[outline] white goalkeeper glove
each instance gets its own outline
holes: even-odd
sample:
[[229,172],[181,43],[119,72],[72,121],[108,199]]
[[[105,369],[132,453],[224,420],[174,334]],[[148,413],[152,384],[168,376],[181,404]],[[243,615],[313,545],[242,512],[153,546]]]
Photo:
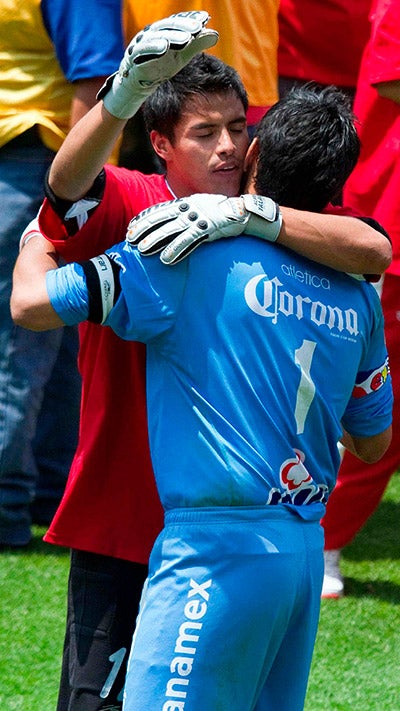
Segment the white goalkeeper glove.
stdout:
[[150,255],[162,250],[160,258],[163,263],[170,265],[177,263],[204,242],[211,242],[220,238],[247,234],[272,242],[276,241],[281,228],[282,219],[279,207],[272,199],[250,194],[229,198],[223,195],[207,194],[195,194],[189,197],[181,198],[154,206],[143,211],[129,222],[126,238],[129,243],[137,245],[140,252],[145,255]]
[[128,46],[120,65],[118,72],[109,77],[97,95],[97,99],[103,99],[104,106],[110,114],[120,119],[128,119],[135,115],[146,98],[152,94],[162,82],[174,76],[198,53],[215,45],[219,36],[216,31],[204,28],[209,19],[208,13],[203,11],[193,11],[174,14],[169,17],[150,24],[135,36]]

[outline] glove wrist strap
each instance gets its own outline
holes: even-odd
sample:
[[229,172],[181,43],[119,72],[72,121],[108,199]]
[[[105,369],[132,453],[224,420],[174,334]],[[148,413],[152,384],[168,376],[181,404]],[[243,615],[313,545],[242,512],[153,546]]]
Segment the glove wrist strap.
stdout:
[[282,224],[282,216],[278,204],[269,198],[251,194],[246,194],[242,196],[246,210],[249,214],[249,218],[244,231],[246,233],[275,243],[279,235]]
[[105,107],[110,114],[116,118],[122,120],[127,120],[131,118],[137,113],[148,96],[155,90],[156,86],[151,89],[139,90],[134,93],[131,86],[129,95],[126,87],[121,85],[118,73],[110,77],[111,81],[103,86],[97,95],[97,99],[102,99]]

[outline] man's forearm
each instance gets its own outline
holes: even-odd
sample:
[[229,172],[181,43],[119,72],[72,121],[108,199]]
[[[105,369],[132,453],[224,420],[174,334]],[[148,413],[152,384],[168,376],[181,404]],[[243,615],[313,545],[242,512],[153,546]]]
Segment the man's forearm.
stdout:
[[64,325],[62,321],[52,307],[47,293],[46,282],[46,272],[57,267],[58,257],[54,248],[41,234],[35,234],[23,247],[16,262],[13,277],[13,287],[10,305],[12,318],[17,325],[36,331],[46,330],[59,327]]
[[290,248],[308,258],[340,271],[362,274],[382,274],[390,263],[392,255],[391,244],[385,236],[363,221],[349,216],[321,214],[295,210],[289,208],[281,207],[283,222],[277,243]]
[[74,94],[71,105],[70,118],[70,128],[72,128],[90,109],[96,105],[97,101],[97,95],[104,83],[106,77],[94,77],[96,78],[85,79],[78,81],[74,85]]
[[49,185],[53,192],[60,198],[73,201],[79,200],[89,191],[95,179],[100,172],[107,160],[127,121],[113,117],[104,107],[100,101],[73,127],[55,157],[50,169],[49,178]]
[[158,87],[162,82],[171,78],[183,68],[196,54],[214,46],[218,39],[218,33],[206,27],[209,17],[206,11],[194,11],[173,14],[148,26],[134,37],[126,49],[117,73],[109,77],[99,93],[102,100],[78,122],[68,135],[57,155],[50,170],[49,179],[50,188],[59,198],[75,201],[80,199],[88,192],[111,152],[127,121],[137,113],[144,102]]

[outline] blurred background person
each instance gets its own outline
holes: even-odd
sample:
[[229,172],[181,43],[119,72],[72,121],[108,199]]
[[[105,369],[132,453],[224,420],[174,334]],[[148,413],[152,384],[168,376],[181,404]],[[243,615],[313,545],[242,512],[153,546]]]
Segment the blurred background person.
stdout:
[[0,546],[18,547],[27,545],[31,538],[31,522],[49,523],[61,497],[77,442],[80,393],[80,380],[76,363],[78,341],[75,329],[61,329],[55,332],[31,333],[13,326],[9,311],[12,271],[18,252],[19,237],[27,222],[34,217],[44,197],[43,187],[46,171],[69,129],[94,103],[96,95],[106,76],[117,69],[123,47],[120,1],[112,0],[106,3],[88,0],[84,8],[75,0],[28,0],[23,3],[12,0],[2,0],[0,14],[0,194],[2,208],[0,219]]
[[278,17],[279,27],[278,66],[280,96],[284,96],[293,85],[314,81],[322,85],[334,85],[353,98],[362,54],[369,36],[368,14],[372,0],[331,0],[325,3],[318,0],[280,0]]
[[394,394],[393,429],[392,443],[381,460],[374,465],[363,464],[346,451],[340,470],[336,486],[330,497],[322,524],[325,530],[325,575],[322,597],[340,597],[344,591],[344,583],[340,568],[341,549],[350,543],[377,507],[391,476],[400,466],[400,432],[396,425],[400,420],[400,205],[399,197],[400,187],[400,3],[396,0],[374,0],[370,14],[370,38],[363,55],[353,109],[359,121],[358,126],[362,147],[358,164],[345,185],[343,202],[364,214],[371,215],[383,225],[393,241],[393,261],[383,277],[381,299],[385,322],[385,334],[389,356]]

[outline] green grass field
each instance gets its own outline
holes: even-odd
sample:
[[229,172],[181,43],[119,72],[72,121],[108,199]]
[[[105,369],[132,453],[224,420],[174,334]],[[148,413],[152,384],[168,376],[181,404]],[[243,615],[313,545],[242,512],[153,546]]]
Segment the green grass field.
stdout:
[[346,596],[339,600],[323,600],[320,622],[305,711],[400,711],[400,473],[393,477],[378,509],[350,546],[344,550],[341,567],[345,576]]
[[[400,705],[400,474],[396,474],[392,479],[380,507],[344,554],[342,567],[346,578],[347,595],[342,600],[323,600],[320,624],[305,711],[400,711]],[[65,616],[66,589],[69,561],[68,552],[41,542],[42,529],[36,529],[34,542],[28,551],[0,554],[0,708],[5,711],[55,711]],[[293,670],[297,662],[293,659]]]

